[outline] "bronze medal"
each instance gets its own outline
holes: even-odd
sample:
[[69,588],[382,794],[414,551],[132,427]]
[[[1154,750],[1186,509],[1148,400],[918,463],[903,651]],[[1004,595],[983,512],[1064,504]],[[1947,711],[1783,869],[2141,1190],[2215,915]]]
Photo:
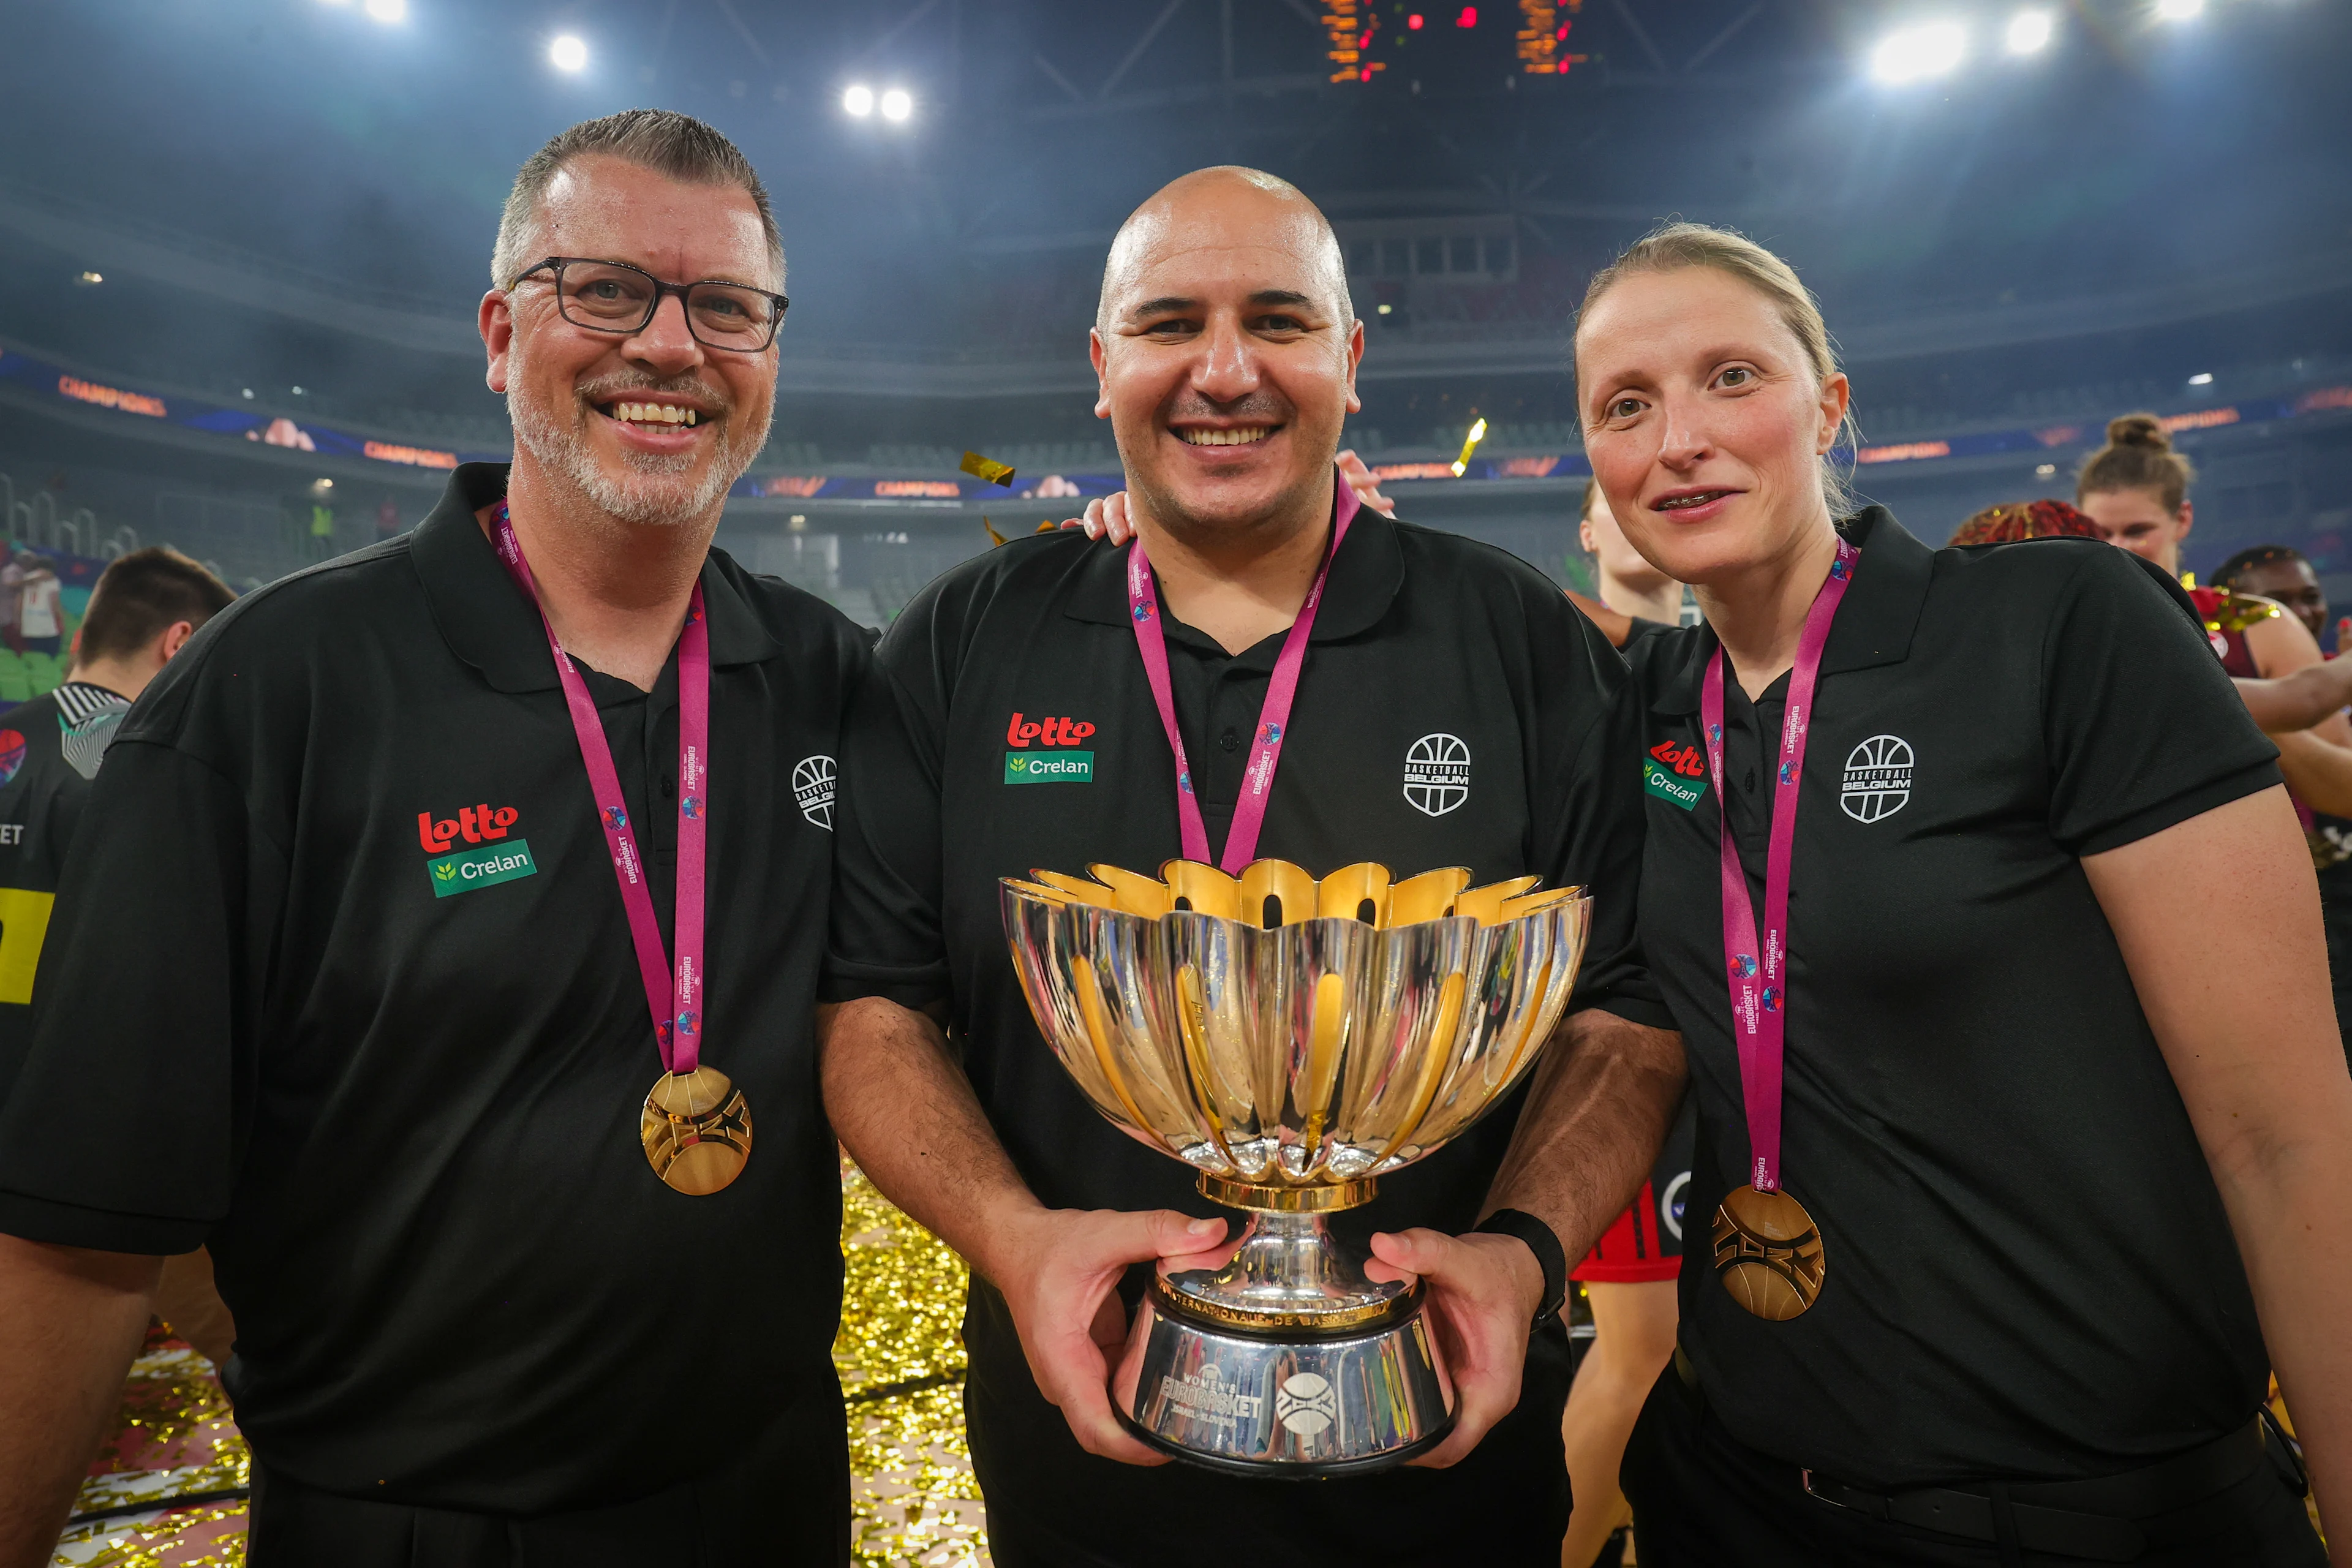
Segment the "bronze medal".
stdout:
[[747,1102],[725,1074],[703,1065],[689,1073],[662,1075],[645,1100],[641,1119],[641,1139],[645,1153],[657,1177],[675,1190],[691,1195],[708,1195],[727,1187],[742,1173],[754,1136]]
[[1713,1221],[1713,1263],[1722,1285],[1745,1311],[1771,1321],[1786,1321],[1805,1312],[1819,1297],[1825,1275],[1824,1249],[1819,1229],[1804,1206],[1784,1191],[1766,1192],[1743,1184],[1726,1195]]

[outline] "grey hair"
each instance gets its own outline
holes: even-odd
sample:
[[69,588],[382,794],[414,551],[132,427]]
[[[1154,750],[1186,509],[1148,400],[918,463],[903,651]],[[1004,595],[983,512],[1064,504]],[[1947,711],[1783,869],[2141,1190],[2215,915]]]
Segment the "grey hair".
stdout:
[[[1735,231],[1687,221],[1664,224],[1632,245],[1591,279],[1577,314],[1579,325],[1607,289],[1634,274],[1669,272],[1695,267],[1707,268],[1734,278],[1763,296],[1801,345],[1818,388],[1840,372],[1834,343],[1815,298],[1786,262],[1766,247]],[[1857,509],[1847,474],[1839,473],[1833,456],[1841,444],[1851,453],[1859,451],[1860,433],[1850,402],[1836,441],[1822,461],[1823,492],[1832,515],[1841,518]]]
[[542,259],[534,251],[541,203],[552,181],[572,160],[590,155],[614,156],[685,184],[740,187],[751,196],[760,218],[778,289],[783,286],[785,264],[782,242],[765,189],[751,163],[728,137],[705,122],[667,110],[636,109],[575,124],[554,136],[522,165],[505,203],[492,258],[492,282],[499,289],[510,289],[520,274]]

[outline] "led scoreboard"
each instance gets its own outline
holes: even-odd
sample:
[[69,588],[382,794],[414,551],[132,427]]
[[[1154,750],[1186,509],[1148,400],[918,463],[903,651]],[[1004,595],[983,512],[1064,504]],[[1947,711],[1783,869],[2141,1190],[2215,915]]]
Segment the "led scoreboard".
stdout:
[[1331,82],[1370,83],[1383,76],[1444,81],[1486,79],[1496,67],[1527,75],[1563,75],[1588,57],[1571,50],[1570,39],[1584,0],[1517,0],[1510,4],[1464,5],[1455,0],[1325,0],[1320,18],[1327,32]]

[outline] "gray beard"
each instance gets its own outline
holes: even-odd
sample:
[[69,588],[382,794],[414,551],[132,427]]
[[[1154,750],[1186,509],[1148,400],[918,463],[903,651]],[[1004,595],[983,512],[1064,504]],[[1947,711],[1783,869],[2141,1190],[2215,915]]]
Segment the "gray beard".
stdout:
[[530,452],[543,469],[570,482],[594,506],[622,522],[643,526],[677,527],[695,522],[717,505],[765,444],[767,421],[755,430],[740,429],[732,413],[722,426],[713,459],[698,480],[689,479],[696,458],[691,452],[671,456],[624,451],[626,474],[616,476],[604,468],[585,439],[584,420],[604,416],[576,403],[572,421],[526,398],[520,377],[510,384],[507,397],[510,422],[518,443]]

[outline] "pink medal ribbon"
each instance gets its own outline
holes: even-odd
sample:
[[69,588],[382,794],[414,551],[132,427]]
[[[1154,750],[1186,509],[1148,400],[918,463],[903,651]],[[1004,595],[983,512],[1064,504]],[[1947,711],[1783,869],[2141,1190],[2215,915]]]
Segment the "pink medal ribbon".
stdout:
[[549,625],[506,506],[501,500],[492,514],[494,542],[511,577],[537,609],[551,648],[619,883],[665,1071],[690,1075],[699,1065],[702,1015],[709,709],[710,662],[703,595],[698,582],[693,592],[679,640],[680,743],[675,924],[678,962],[673,973],[645,879],[645,868],[630,822],[602,721],[582,675]]
[[1832,624],[1853,575],[1859,551],[1841,539],[1833,562],[1807,614],[1791,674],[1780,748],[1766,871],[1766,922],[1760,949],[1754,909],[1726,807],[1724,655],[1719,646],[1710,660],[1703,688],[1702,716],[1708,761],[1718,800],[1724,947],[1752,1159],[1751,1185],[1759,1192],[1779,1192],[1787,980],[1788,902],[1795,827],[1814,689]]
[[[1358,499],[1343,478],[1338,482],[1331,545],[1281,648],[1262,709],[1246,771],[1222,858],[1216,861],[1227,875],[1237,875],[1254,859],[1313,626],[1332,563],[1359,508]],[[1175,714],[1169,659],[1152,573],[1141,537],[1132,542],[1128,570],[1129,606],[1135,636],[1174,761],[1183,858],[1206,864],[1213,859],[1205,825],[1194,791],[1187,755]]]

